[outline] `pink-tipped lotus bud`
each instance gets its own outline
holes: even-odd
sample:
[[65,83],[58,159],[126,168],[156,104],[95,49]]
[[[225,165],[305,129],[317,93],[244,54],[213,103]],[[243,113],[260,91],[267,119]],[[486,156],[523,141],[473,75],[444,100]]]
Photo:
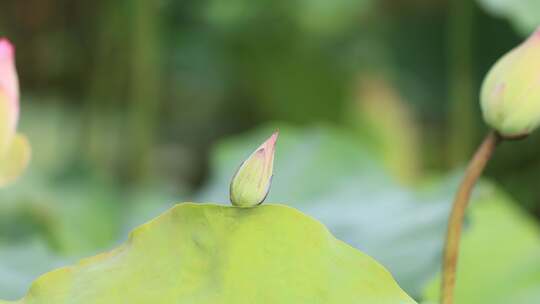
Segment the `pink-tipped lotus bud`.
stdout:
[[7,101],[5,107],[8,111],[7,116],[7,121],[1,122],[0,123],[6,123],[9,128],[14,132],[18,120],[19,112],[19,89],[18,78],[15,66],[15,53],[13,45],[5,38],[0,38],[0,89],[6,97]]
[[484,80],[481,91],[481,104],[484,120],[504,137],[508,138],[525,136],[531,132],[540,125],[540,27],[527,40],[498,60],[488,73]]
[[0,37],[0,188],[10,183],[20,176],[28,164],[30,158],[31,150],[25,135],[15,133],[19,114],[19,92],[18,77],[16,72],[14,48],[10,42],[6,39]]
[[273,171],[273,165],[275,150],[275,144],[278,136],[278,132],[276,132],[250,155],[248,159],[244,161],[234,176],[230,185],[230,200],[233,205],[239,207],[252,207],[262,203],[265,199],[269,191],[272,179]]

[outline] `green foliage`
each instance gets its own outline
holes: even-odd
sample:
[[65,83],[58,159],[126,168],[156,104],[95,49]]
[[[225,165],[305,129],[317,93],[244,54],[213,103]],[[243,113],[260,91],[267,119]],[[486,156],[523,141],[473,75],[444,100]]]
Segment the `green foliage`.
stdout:
[[[229,181],[238,164],[271,132],[277,128],[281,131],[276,154],[274,184],[268,201],[285,202],[322,221],[336,237],[374,257],[389,269],[403,288],[410,294],[420,299],[426,284],[438,271],[448,209],[456,184],[453,179],[436,180],[422,191],[416,191],[397,182],[384,170],[386,158],[379,148],[365,144],[365,138],[339,129],[324,126],[302,129],[281,124],[266,126],[254,132],[224,141],[217,146],[212,157],[212,178],[195,200],[227,202]],[[2,298],[16,299],[25,293],[31,280],[44,272],[112,245],[119,236],[124,236],[128,230],[165,210],[173,199],[168,188],[141,189],[123,196],[90,179],[56,178],[54,182],[48,181],[31,169],[28,175],[17,184],[0,192],[0,294]],[[535,227],[502,192],[482,185],[475,201],[469,223],[471,235],[481,228],[485,237],[497,239],[468,241],[469,230],[465,231],[465,251],[477,251],[479,257],[466,266],[467,272],[461,276],[485,280],[485,285],[468,281],[467,293],[474,294],[473,299],[478,299],[491,289],[500,290],[500,298],[520,292],[534,293],[534,285],[537,266],[533,258],[535,243],[534,228],[524,228],[516,223],[529,222],[523,226]],[[42,170],[51,170],[60,166],[46,146],[39,144],[35,149],[48,149],[39,153],[33,165]],[[482,266],[486,257],[492,257],[498,243],[505,245],[500,248],[516,253],[515,257],[497,255],[489,267],[510,267],[498,270],[502,276],[488,275]],[[505,205],[492,212],[477,211],[476,206]],[[53,126],[43,122],[44,130],[53,130]],[[512,285],[505,282],[504,276],[512,278]],[[466,303],[483,303],[463,298]],[[40,132],[28,131],[30,137]],[[526,260],[531,262],[522,265],[517,262]],[[436,295],[430,294],[429,299],[436,299]],[[504,284],[508,289],[497,285]]]
[[[470,226],[463,239],[458,267],[455,303],[466,304],[527,304],[540,302],[540,264],[539,260],[540,252],[540,228],[534,219],[517,208],[514,202],[503,193],[491,187],[484,187],[477,200],[473,204],[469,215]],[[437,280],[430,285],[426,298],[435,302],[438,298],[439,284]]]
[[292,27],[300,29],[310,35],[323,36],[340,34],[354,27],[360,18],[372,9],[374,0],[338,0],[332,1],[316,0],[282,1],[259,1],[233,0],[225,2],[217,0],[211,0],[205,9],[205,14],[209,22],[214,25],[237,31],[248,25],[257,18],[262,18],[264,22],[269,20],[273,16],[280,16],[285,17]]
[[[140,167],[153,167],[151,172],[175,184],[176,190],[199,184],[206,175],[206,152],[215,139],[248,128],[261,121],[280,120],[308,123],[323,121],[343,122],[343,113],[352,114],[349,97],[357,91],[357,77],[383,73],[397,86],[394,91],[410,105],[421,142],[412,142],[402,116],[392,114],[400,105],[383,102],[378,94],[360,112],[368,117],[355,116],[351,118],[381,149],[375,149],[364,140],[340,130],[282,128],[284,139],[278,146],[276,183],[270,198],[288,202],[323,221],[338,237],[384,262],[408,292],[418,296],[425,283],[438,269],[448,205],[456,185],[448,180],[435,184],[431,193],[420,193],[395,182],[382,168],[391,168],[406,177],[418,167],[440,170],[448,151],[448,107],[444,102],[468,90],[457,85],[448,99],[445,75],[447,69],[483,72],[518,40],[506,22],[507,18],[524,35],[539,24],[537,0],[477,0],[480,5],[501,19],[470,11],[473,22],[467,22],[451,8],[462,1],[398,1],[348,0],[250,1],[246,0],[164,1],[148,10],[144,1],[90,1],[46,0],[30,9],[21,9],[21,1],[9,0],[0,5],[1,32],[15,39],[24,83],[22,126],[35,150],[30,172],[13,187],[0,191],[0,297],[16,298],[25,292],[32,278],[74,258],[108,248],[131,228],[170,206],[170,190],[159,180],[150,192],[143,188],[125,194],[117,181],[133,180]],[[504,187],[524,204],[538,211],[538,140],[534,139],[501,147],[489,174],[504,182]],[[214,156],[213,178],[199,197],[212,201],[226,201],[228,180],[237,165],[268,130],[224,142]],[[485,261],[478,258],[465,275],[493,281],[491,290],[514,294],[514,275],[505,281],[479,266]],[[467,51],[462,45],[452,43],[456,41],[473,41],[472,60],[452,59],[453,47]],[[478,133],[482,124],[469,125],[458,119],[460,140]],[[466,245],[490,258],[495,250],[490,241]],[[487,220],[480,222],[471,217],[471,228],[482,226],[503,236],[496,223]],[[499,247],[509,251],[522,232],[517,229]],[[465,75],[460,82],[476,88],[480,79]],[[448,21],[452,19],[459,25],[448,41]],[[103,173],[98,183],[87,177],[97,171]],[[64,108],[56,114],[46,110],[52,105]],[[461,111],[456,117],[480,116]],[[534,274],[535,262],[525,265]],[[501,258],[496,267],[509,264]],[[385,125],[374,123],[381,117]],[[50,125],[49,117],[59,118]],[[27,107],[36,109],[31,116]]]
[[76,257],[93,253],[100,249],[111,246],[116,239],[122,223],[119,211],[121,206],[114,202],[119,198],[104,190],[104,186],[89,180],[83,180],[59,183],[47,182],[39,175],[27,174],[25,178],[0,192],[0,297],[10,299],[18,297],[26,291],[31,281],[40,274]]
[[94,303],[202,303],[361,303],[402,304],[415,302],[402,291],[388,272],[373,259],[334,238],[323,225],[291,208],[279,205],[266,205],[247,209],[204,204],[189,204],[178,205],[152,221],[134,230],[130,235],[128,242],[113,250],[81,261],[74,266],[59,269],[43,276],[35,281],[26,297],[17,303]]
[[[80,128],[81,117],[75,112],[53,107],[30,106],[24,107],[21,128],[33,144],[35,154],[26,174],[15,183],[0,190],[0,298],[15,299],[25,294],[31,282],[38,276],[59,266],[110,247],[114,245],[132,229],[168,208],[178,195],[162,182],[157,186],[142,185],[136,189],[115,187],[110,182],[111,176],[104,177],[97,174],[94,168],[86,168],[80,162],[80,154],[77,144],[81,140],[77,135]],[[120,149],[115,145],[110,144],[110,150]],[[116,142],[109,137],[111,143]]]
[[[119,205],[113,203],[115,197],[111,192],[103,191],[104,187],[98,183],[94,183],[90,180],[64,182],[60,188],[54,183],[46,183],[37,176],[30,176],[18,184],[0,193],[0,218],[4,228],[0,233],[0,240],[15,242],[20,242],[38,237],[47,240],[51,248],[66,254],[80,254],[92,252],[97,248],[107,246],[114,240],[119,224],[116,220],[118,217]],[[18,229],[10,229],[14,226]]]
[[91,178],[57,178],[53,181],[47,180],[40,174],[28,174],[12,186],[0,191],[0,298],[15,299],[24,295],[32,281],[38,276],[70,261],[110,248],[126,235],[129,230],[164,211],[174,199],[169,190],[163,187],[153,187],[151,192],[143,187],[135,191],[127,191],[120,193]]

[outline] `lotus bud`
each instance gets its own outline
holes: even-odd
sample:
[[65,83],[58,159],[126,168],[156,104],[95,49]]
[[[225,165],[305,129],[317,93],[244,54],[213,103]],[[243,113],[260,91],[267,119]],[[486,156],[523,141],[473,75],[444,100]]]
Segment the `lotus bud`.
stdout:
[[18,78],[15,66],[15,53],[14,48],[10,42],[6,39],[0,37],[0,187],[1,187],[11,182],[23,172],[27,165],[30,158],[30,147],[25,136],[16,133],[16,127],[18,122],[19,112],[19,89]]
[[265,199],[269,191],[271,184],[273,172],[273,165],[275,150],[275,144],[278,136],[278,132],[276,132],[251,154],[248,159],[243,162],[233,177],[230,187],[230,200],[233,205],[239,207],[252,207],[261,204]]
[[8,112],[6,117],[8,121],[2,121],[7,124],[8,128],[14,132],[17,124],[19,112],[19,88],[18,79],[15,66],[15,55],[13,46],[6,38],[0,38],[0,89],[5,95],[4,102],[8,102],[5,106]]
[[498,60],[488,73],[483,82],[480,97],[484,120],[502,136],[508,138],[515,138],[527,135],[540,125],[540,27],[528,39]]

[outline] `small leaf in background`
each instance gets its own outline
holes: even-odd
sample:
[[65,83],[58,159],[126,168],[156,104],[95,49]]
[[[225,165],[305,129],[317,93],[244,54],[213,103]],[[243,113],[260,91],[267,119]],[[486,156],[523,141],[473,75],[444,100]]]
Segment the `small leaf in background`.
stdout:
[[[455,299],[456,303],[465,304],[525,304],[540,303],[540,228],[533,218],[519,209],[516,205],[507,195],[491,186],[484,185],[479,192],[478,199],[471,204],[471,210],[469,216],[469,228],[463,237],[458,267]],[[431,283],[426,294],[426,298],[432,301],[437,301],[439,292],[439,280]]]
[[334,238],[322,224],[298,211],[282,205],[265,205],[255,208],[237,208],[206,204],[187,204],[178,205],[131,233],[128,242],[109,252],[85,259],[75,265],[46,274],[35,281],[26,297],[15,303],[87,303],[98,304],[121,303],[221,303],[225,304],[252,303],[352,303],[404,304],[415,303],[396,283],[388,271],[373,259]]

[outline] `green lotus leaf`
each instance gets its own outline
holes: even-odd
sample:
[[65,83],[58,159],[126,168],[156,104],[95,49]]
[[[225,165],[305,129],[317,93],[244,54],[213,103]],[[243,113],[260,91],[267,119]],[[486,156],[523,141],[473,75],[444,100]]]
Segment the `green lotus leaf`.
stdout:
[[42,303],[211,303],[311,303],[369,303],[386,304],[415,303],[397,284],[387,270],[370,257],[333,237],[325,227],[315,220],[292,208],[281,205],[265,205],[254,208],[239,208],[209,204],[184,203],[177,205],[152,221],[137,228],[131,233],[127,242],[113,250],[81,261],[76,265],[59,269],[41,276],[32,285],[27,295],[17,302],[0,302],[5,303],[35,304]]
[[270,124],[244,134],[224,140],[216,147],[211,158],[211,176],[202,190],[193,200],[227,203],[228,185],[232,173],[253,148],[253,144],[262,140],[274,130],[279,129],[280,135],[276,150],[272,188],[266,200],[276,202],[288,201],[287,205],[296,208],[320,221],[338,238],[378,260],[390,270],[401,287],[414,298],[420,297],[427,282],[436,275],[439,268],[449,208],[460,176],[437,179],[429,182],[432,186],[415,189],[401,185],[388,172],[381,163],[383,157],[380,148],[375,153],[363,138],[343,129],[323,125],[309,128],[299,128],[285,124]]

